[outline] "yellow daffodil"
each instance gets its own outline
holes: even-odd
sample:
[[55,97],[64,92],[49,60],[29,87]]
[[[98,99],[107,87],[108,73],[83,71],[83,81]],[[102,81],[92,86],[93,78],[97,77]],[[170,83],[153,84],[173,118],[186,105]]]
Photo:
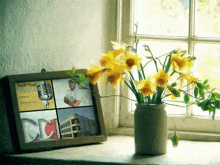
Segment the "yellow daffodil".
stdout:
[[193,64],[193,61],[190,61],[188,58],[187,64],[186,64],[188,68],[191,68]]
[[113,49],[117,50],[121,49],[126,50],[127,44],[123,43],[121,44],[117,43],[119,42],[111,41]]
[[171,60],[172,67],[176,70],[179,71],[183,70],[186,66],[188,61],[188,58],[186,57],[180,57],[180,55],[178,54],[174,55],[172,55]]
[[117,72],[124,73],[125,68],[126,70],[126,65],[123,63],[117,62],[119,63],[114,63],[112,66],[111,72],[112,71]]
[[145,80],[141,80],[137,86],[136,88],[140,91],[139,92],[145,96],[149,96],[150,94],[154,94],[156,91],[156,86],[150,79],[150,77],[149,77]]
[[141,68],[140,63],[140,62],[142,59],[143,58],[139,58],[137,54],[134,54],[130,53],[126,55],[125,58],[125,63],[127,67],[127,71],[128,69],[129,71],[133,69],[134,65],[135,66],[139,69]]
[[178,51],[180,50],[176,51],[176,54],[172,55],[171,60],[172,67],[176,70],[179,71],[187,73],[191,72],[190,71],[191,66],[192,68],[193,63],[190,59],[189,61],[189,58],[185,57],[181,57],[181,56],[186,54],[186,51]]
[[115,60],[114,55],[112,51],[109,51],[108,54],[103,54],[103,55],[99,62],[102,67],[111,68],[112,66],[115,62]]
[[183,81],[185,79],[189,84],[190,82],[193,88],[196,84],[192,81],[198,79],[190,75],[186,74],[183,73],[182,76]]
[[103,80],[103,70],[97,65],[91,65],[90,68],[87,69],[87,74],[89,79],[92,84],[96,84],[100,79],[101,77]]
[[157,86],[162,87],[166,87],[167,86],[167,82],[169,77],[169,75],[164,72],[164,71],[160,69],[158,73],[155,77],[155,82]]
[[107,81],[112,85],[115,87],[119,84],[121,83],[122,85],[124,83],[123,74],[123,73],[116,69],[117,70],[113,70],[109,69],[108,71],[107,69]]
[[113,49],[115,50],[111,52],[114,54],[114,58],[118,57],[118,56],[123,54],[125,51],[127,46],[128,45],[124,43],[120,44],[117,42],[111,41]]
[[114,56],[114,58],[115,58],[124,53],[126,51],[123,49],[117,49],[119,50],[112,51],[112,52]]
[[112,69],[114,65],[121,62],[121,60],[116,60],[117,57],[123,53],[124,53],[124,50],[122,49],[118,49],[120,50],[110,51],[109,50],[108,54],[103,54],[103,55],[99,62],[101,66],[106,68],[110,68]]

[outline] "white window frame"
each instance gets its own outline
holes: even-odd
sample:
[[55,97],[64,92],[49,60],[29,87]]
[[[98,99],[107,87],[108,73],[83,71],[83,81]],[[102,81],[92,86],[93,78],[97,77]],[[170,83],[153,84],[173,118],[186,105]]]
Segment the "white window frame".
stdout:
[[[174,128],[182,139],[202,140],[215,141],[220,141],[220,120],[212,120],[211,117],[198,117],[192,116],[192,112],[189,107],[186,111],[186,115],[183,116],[179,115],[168,116],[168,123],[169,137],[171,137],[173,133]],[[132,20],[133,16],[132,13],[134,0],[118,0],[118,8],[118,18],[120,18],[118,21],[118,34],[121,34],[121,39],[119,36],[118,41],[121,41],[125,43],[130,43],[131,39],[134,38],[133,29],[133,24]],[[194,36],[194,26],[195,18],[193,17],[195,10],[194,8],[195,4],[195,0],[190,0],[189,15],[190,20],[189,21],[189,37],[167,37],[159,38],[154,36],[140,35],[137,36],[142,40],[150,40],[155,41],[159,39],[165,41],[187,41],[189,46],[188,53],[192,55],[193,49],[193,44],[198,42],[203,43],[220,43],[220,39],[200,38]],[[120,100],[119,125],[118,130],[114,130],[119,134],[123,134],[134,135],[134,112],[131,111],[131,101],[122,97]],[[120,93],[124,96],[130,97],[131,92],[125,85],[120,88]]]

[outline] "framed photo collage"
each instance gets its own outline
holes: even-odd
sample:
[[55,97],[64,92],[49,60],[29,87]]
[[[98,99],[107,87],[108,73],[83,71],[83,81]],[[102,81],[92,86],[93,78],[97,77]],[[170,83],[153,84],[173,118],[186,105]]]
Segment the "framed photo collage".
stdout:
[[[72,78],[65,75],[64,72],[57,72],[53,73],[45,73],[33,74],[28,78],[24,76],[17,76],[9,78],[9,84],[14,85],[12,92],[16,93],[16,98],[12,97],[12,104],[16,105],[14,109],[15,123],[14,127],[18,128],[18,142],[20,145],[20,150],[38,149],[39,148],[66,146],[80,144],[99,142],[106,140],[106,136],[103,119],[101,108],[100,101],[91,91],[95,91],[98,92],[97,86],[89,83],[85,83],[80,87]],[[79,70],[78,73],[85,73],[85,70]],[[36,143],[40,145],[31,145]]]

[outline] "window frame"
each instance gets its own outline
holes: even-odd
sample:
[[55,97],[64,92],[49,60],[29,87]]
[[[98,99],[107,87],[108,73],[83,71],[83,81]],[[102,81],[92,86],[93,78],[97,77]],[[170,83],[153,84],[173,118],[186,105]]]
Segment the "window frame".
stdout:
[[[208,133],[208,138],[211,133],[220,134],[220,120],[218,119],[212,120],[211,117],[204,117],[192,116],[192,108],[186,108],[186,115],[174,115],[168,116],[168,130],[171,131],[175,130],[181,132],[179,131],[186,132],[193,132],[198,135],[201,133]],[[216,43],[220,44],[220,38],[207,38],[195,37],[195,7],[195,0],[190,0],[189,13],[189,35],[186,37],[173,37],[163,36],[163,38],[157,36],[141,35],[136,35],[142,40],[150,40],[154,41],[159,39],[163,41],[176,41],[174,42],[183,41],[188,42],[188,53],[191,54],[194,52],[194,45],[197,43]],[[135,38],[134,37],[133,30],[133,12],[132,14],[133,8],[134,0],[125,0],[121,2],[122,7],[121,8],[121,12],[119,9],[118,16],[121,20],[122,30],[120,31],[121,37],[121,41],[125,43],[131,44],[131,39]],[[120,100],[119,124],[119,127],[134,128],[134,112],[131,112],[131,101],[122,97]],[[131,92],[125,85],[120,88],[120,93],[124,96],[130,97]],[[117,133],[123,132],[123,134],[134,134],[126,131],[120,131]],[[219,135],[215,140],[220,140]],[[201,139],[201,135],[200,137],[196,137],[198,140]],[[185,135],[184,138],[188,138]],[[175,122],[175,127],[174,125]]]

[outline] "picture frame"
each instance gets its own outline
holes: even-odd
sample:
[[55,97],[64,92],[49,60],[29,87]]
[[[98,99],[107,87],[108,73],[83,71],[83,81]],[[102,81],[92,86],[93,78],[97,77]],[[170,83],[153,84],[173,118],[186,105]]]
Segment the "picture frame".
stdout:
[[73,79],[79,78],[78,74],[82,74],[86,76],[86,69],[79,69],[81,70],[76,70],[73,78],[69,75],[64,73],[67,71],[47,72],[6,76],[0,79],[0,103],[2,127],[1,130],[4,136],[0,137],[2,153],[18,153],[43,150],[87,144],[103,142],[107,140],[102,110],[99,95],[98,86],[94,85],[89,82],[79,86]]

